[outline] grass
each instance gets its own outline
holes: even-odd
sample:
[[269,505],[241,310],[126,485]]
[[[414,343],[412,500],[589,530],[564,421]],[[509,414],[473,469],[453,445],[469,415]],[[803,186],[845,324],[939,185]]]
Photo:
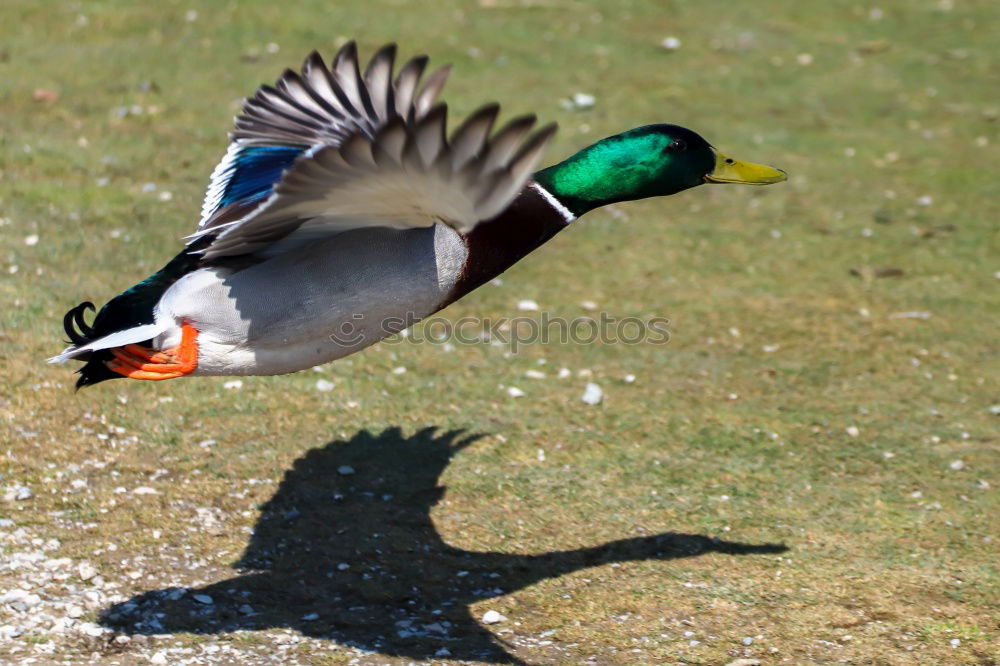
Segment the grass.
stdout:
[[[991,664],[998,659],[997,418],[998,205],[991,161],[998,139],[996,11],[986,0],[853,3],[616,2],[444,2],[428,7],[398,2],[205,3],[190,22],[186,3],[35,3],[5,2],[0,53],[0,281],[4,486],[30,486],[31,500],[0,502],[0,513],[34,538],[60,540],[53,555],[92,562],[110,585],[108,602],[86,611],[92,621],[113,602],[175,585],[212,590],[219,604],[240,602],[227,585],[251,594],[261,630],[221,633],[185,599],[165,604],[166,646],[220,642],[267,658],[291,653],[307,663],[347,663],[349,641],[373,650],[375,663],[429,657],[440,646],[426,636],[397,637],[396,611],[460,598],[442,613],[455,625],[452,656],[494,662],[506,651],[529,663],[723,663],[745,655],[768,663]],[[445,95],[456,118],[494,98],[511,114],[532,111],[561,125],[550,160],[631,126],[666,121],[691,126],[734,157],[786,167],[792,180],[769,189],[708,188],[593,213],[490,285],[445,310],[445,316],[516,316],[518,300],[532,298],[554,315],[578,317],[587,299],[615,316],[663,316],[671,319],[669,345],[532,345],[512,356],[498,346],[382,345],[315,372],[245,380],[238,391],[216,378],[162,383],[113,382],[74,395],[70,370],[41,362],[61,348],[61,314],[84,298],[102,302],[159,267],[192,229],[208,174],[225,149],[224,134],[241,98],[316,48],[329,55],[346,37],[357,37],[365,54],[388,40],[456,66]],[[101,646],[30,632],[0,645],[12,661],[49,641],[68,658],[120,659],[143,644]],[[503,595],[475,597],[458,576],[462,553],[483,554],[470,578],[499,571]],[[748,544],[786,544],[788,551],[732,556],[698,536]],[[229,569],[244,554],[277,553],[273,570],[262,577]],[[590,112],[566,111],[557,102],[581,90],[596,96]],[[580,402],[585,381],[601,383],[607,399],[597,408]],[[278,652],[280,626],[315,638]],[[484,629],[474,622],[490,608],[510,619]],[[662,533],[690,535],[607,547],[602,544]],[[293,508],[304,517],[281,529],[267,526]],[[329,577],[340,558],[349,559],[356,574]],[[900,267],[901,277],[872,277],[878,266]],[[456,452],[454,430],[479,437]],[[657,46],[669,34],[683,41],[674,53]],[[363,580],[360,565],[397,577]],[[300,620],[309,608],[323,615],[316,628]],[[528,395],[511,400],[499,386],[517,385]],[[319,377],[334,381],[334,392],[315,391]],[[526,379],[526,369],[542,369],[548,379]],[[358,474],[336,475],[346,459]],[[507,558],[548,552],[549,560]],[[1,623],[19,621],[5,606]]]

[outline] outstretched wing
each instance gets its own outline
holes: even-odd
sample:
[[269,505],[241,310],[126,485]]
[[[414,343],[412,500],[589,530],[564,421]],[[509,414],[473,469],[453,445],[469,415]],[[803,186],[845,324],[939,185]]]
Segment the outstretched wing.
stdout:
[[359,67],[355,42],[349,42],[338,53],[329,69],[315,51],[305,60],[300,73],[287,69],[274,86],[262,86],[245,104],[236,119],[229,149],[214,171],[204,201],[198,231],[204,230],[232,217],[245,215],[266,199],[284,171],[309,149],[318,146],[340,146],[345,139],[356,134],[372,137],[393,118],[401,117],[409,124],[419,122],[432,107],[447,78],[450,67],[437,70],[421,86],[420,81],[428,61],[425,55],[411,59],[393,80],[396,46],[386,45],[375,54],[362,75]]
[[509,205],[528,181],[556,125],[549,125],[527,137],[535,119],[532,115],[515,119],[490,136],[500,108],[496,104],[482,107],[446,139],[446,107],[442,103],[414,121],[396,114],[371,137],[367,132],[356,131],[339,145],[322,145],[310,149],[286,172],[264,203],[244,217],[207,228],[195,236],[216,234],[203,253],[208,258],[258,252],[283,239],[295,244],[357,228],[370,227],[411,228],[442,222],[465,234],[481,221],[495,217]]

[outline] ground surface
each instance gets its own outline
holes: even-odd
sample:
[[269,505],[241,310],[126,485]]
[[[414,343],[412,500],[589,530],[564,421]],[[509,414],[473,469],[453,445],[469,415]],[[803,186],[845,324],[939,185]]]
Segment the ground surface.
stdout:
[[[997,10],[988,0],[732,3],[528,1],[399,2],[83,3],[6,0],[0,10],[0,353],[3,359],[0,479],[0,660],[15,663],[397,663],[460,660],[488,663],[725,664],[742,657],[763,663],[994,664],[998,658],[998,273],[996,161],[998,114]],[[446,311],[445,316],[540,317],[517,306],[528,299],[553,316],[667,317],[669,344],[534,344],[512,353],[503,343],[381,345],[335,365],[286,377],[107,383],[74,395],[72,369],[42,363],[62,347],[61,314],[83,299],[102,302],[163,264],[194,225],[203,189],[240,98],[315,48],[330,54],[347,37],[358,37],[365,54],[388,40],[456,66],[445,96],[458,116],[495,98],[511,113],[533,111],[562,125],[548,160],[631,126],[666,120],[690,126],[736,157],[779,165],[793,177],[772,188],[708,188],[593,213],[505,275]],[[560,103],[579,92],[595,96],[593,108],[573,110]],[[581,401],[588,381],[604,390],[599,406]]]

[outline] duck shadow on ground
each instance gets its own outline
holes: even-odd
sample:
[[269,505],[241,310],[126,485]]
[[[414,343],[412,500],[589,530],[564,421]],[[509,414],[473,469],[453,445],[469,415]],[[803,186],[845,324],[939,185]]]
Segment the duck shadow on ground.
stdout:
[[[264,506],[246,550],[235,566],[239,575],[197,589],[167,588],[146,592],[102,611],[101,624],[131,634],[193,633],[208,634],[281,627],[385,655],[422,659],[439,656],[496,663],[523,663],[470,615],[469,604],[516,591],[539,581],[607,563],[652,559],[666,560],[714,553],[740,555],[784,552],[781,544],[750,545],[694,535],[671,533],[618,540],[593,547],[531,555],[467,551],[450,546],[437,531],[429,513],[445,491],[437,481],[454,455],[480,438],[457,431],[443,432],[430,427],[407,437],[396,427],[375,435],[361,430],[348,441],[335,441],[305,453],[286,474],[273,497]],[[357,471],[348,477],[337,472],[345,464]],[[214,603],[201,603],[195,595],[208,595]]]

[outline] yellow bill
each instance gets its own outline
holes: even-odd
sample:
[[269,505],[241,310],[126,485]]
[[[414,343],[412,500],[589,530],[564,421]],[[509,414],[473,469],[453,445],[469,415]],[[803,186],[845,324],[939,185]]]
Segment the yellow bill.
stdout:
[[787,173],[783,170],[768,166],[738,161],[724,154],[713,148],[716,158],[715,169],[704,177],[707,183],[726,184],[766,185],[781,182],[787,180]]

